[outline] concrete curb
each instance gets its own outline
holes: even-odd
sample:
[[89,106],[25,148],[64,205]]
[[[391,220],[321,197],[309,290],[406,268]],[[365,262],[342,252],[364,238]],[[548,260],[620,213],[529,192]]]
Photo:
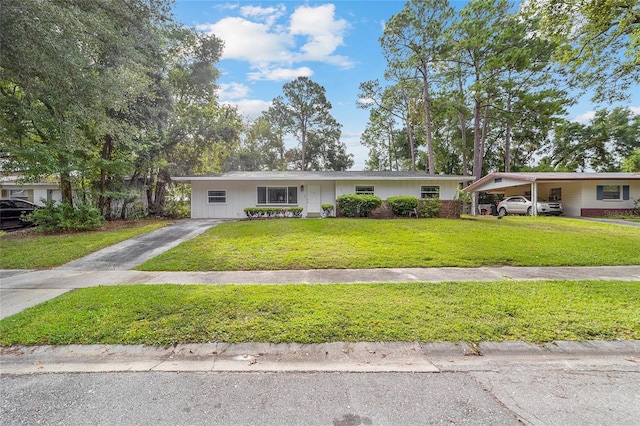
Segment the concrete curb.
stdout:
[[141,372],[145,371],[200,372],[396,372],[433,373],[449,371],[473,371],[484,370],[495,365],[519,364],[574,365],[595,365],[601,368],[611,365],[623,365],[626,371],[640,371],[640,340],[624,341],[592,341],[580,342],[562,341],[539,345],[522,342],[482,342],[478,344],[459,343],[375,342],[339,342],[307,345],[295,343],[283,344],[254,343],[234,344],[215,343],[179,345],[161,348],[135,345],[88,345],[13,347],[0,348],[0,374],[22,374],[80,372]]

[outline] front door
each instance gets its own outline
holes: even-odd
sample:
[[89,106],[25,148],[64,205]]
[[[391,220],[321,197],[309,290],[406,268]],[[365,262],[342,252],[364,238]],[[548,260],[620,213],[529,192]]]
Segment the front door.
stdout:
[[312,213],[321,213],[321,186],[308,186],[307,200],[307,214]]

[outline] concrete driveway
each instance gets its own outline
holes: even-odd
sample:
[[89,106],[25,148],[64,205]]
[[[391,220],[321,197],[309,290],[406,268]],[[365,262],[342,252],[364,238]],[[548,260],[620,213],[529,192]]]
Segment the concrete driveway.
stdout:
[[127,270],[133,268],[158,255],[178,245],[203,233],[222,222],[218,220],[181,220],[162,228],[133,238],[95,252],[89,255],[66,264],[56,269],[82,271]]

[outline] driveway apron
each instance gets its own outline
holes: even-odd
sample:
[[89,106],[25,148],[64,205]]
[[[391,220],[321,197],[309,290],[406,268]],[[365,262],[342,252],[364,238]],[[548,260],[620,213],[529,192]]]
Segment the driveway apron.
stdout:
[[89,271],[122,270],[127,270],[133,268],[158,255],[180,244],[201,234],[220,223],[220,221],[210,220],[181,220],[157,230],[122,242],[106,248],[56,268],[60,270]]

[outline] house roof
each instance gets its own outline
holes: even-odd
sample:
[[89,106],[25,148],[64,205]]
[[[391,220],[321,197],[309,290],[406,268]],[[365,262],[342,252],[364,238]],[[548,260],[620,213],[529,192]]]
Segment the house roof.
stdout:
[[444,180],[453,181],[471,181],[475,178],[471,176],[437,175],[431,175],[419,172],[372,171],[237,171],[227,173],[203,176],[193,176],[173,177],[172,180],[184,182],[201,181],[281,181],[289,180],[306,181],[335,181],[340,180],[363,181],[386,180],[404,181],[409,180],[418,180],[422,181],[427,180],[440,181]]
[[480,190],[488,184],[493,182],[497,179],[503,179],[513,181],[520,181],[524,183],[531,182],[540,182],[551,181],[555,182],[570,181],[599,180],[599,181],[628,180],[640,180],[640,173],[588,173],[566,172],[524,172],[522,173],[492,173],[474,182],[470,185],[464,188],[464,192],[472,192]]

